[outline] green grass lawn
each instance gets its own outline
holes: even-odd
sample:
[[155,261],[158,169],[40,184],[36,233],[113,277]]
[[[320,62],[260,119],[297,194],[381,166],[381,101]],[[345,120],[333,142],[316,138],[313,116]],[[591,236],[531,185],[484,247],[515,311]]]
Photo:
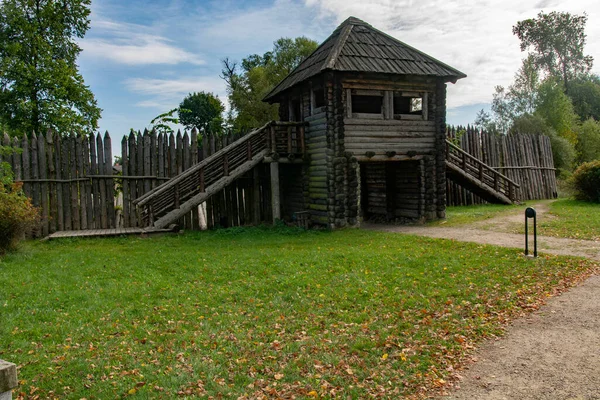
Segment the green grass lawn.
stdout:
[[105,399],[110,398],[167,398],[206,395],[227,398],[324,397],[363,398],[377,395],[392,399],[445,385],[470,348],[483,338],[501,333],[506,321],[526,309],[533,309],[547,296],[581,279],[598,266],[578,258],[554,257],[526,259],[516,250],[369,231],[303,232],[295,230],[251,228],[187,234],[146,239],[128,238],[27,243],[21,250],[0,260],[0,358],[19,364],[20,397]]
[[560,199],[550,204],[550,215],[555,218],[547,218],[539,221],[539,230],[541,235],[593,240],[600,240],[600,204],[591,203],[568,199]]
[[446,220],[440,220],[432,221],[429,225],[450,226],[456,226],[468,224],[493,218],[498,216],[517,212],[517,211],[524,206],[513,205],[491,204],[485,204],[481,205],[459,206],[446,207]]

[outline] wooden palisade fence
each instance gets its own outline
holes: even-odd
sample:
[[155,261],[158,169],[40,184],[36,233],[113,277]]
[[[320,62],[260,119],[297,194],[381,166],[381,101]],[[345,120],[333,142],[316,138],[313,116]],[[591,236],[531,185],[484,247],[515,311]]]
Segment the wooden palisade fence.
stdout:
[[[520,185],[517,196],[520,201],[553,198],[557,197],[557,184],[550,140],[547,136],[518,134],[504,135],[496,135],[472,128],[450,127],[447,131],[447,137],[463,150],[484,163],[492,167]],[[482,199],[460,186],[448,180],[447,185],[447,205],[467,205],[485,203]]]
[[[102,229],[118,227],[143,227],[138,218],[133,201],[168,180],[243,136],[227,134],[218,137],[212,136],[199,138],[195,130],[190,133],[160,134],[153,132],[132,132],[121,140],[121,166],[114,166],[111,139],[109,133],[86,136],[63,136],[51,133],[12,138],[5,134],[2,139],[3,145],[16,148],[17,152],[4,159],[12,166],[16,181],[23,183],[24,192],[40,210],[41,220],[40,227],[33,232],[33,236],[45,236],[56,231]],[[227,226],[236,226],[255,221],[261,221],[269,218],[268,199],[270,195],[268,184],[268,171],[266,167],[242,177],[211,198],[203,209],[194,209],[178,223],[186,229],[199,229],[200,213],[209,228],[216,225]],[[244,192],[256,192],[264,199],[264,206],[257,209],[244,201],[247,197]]]

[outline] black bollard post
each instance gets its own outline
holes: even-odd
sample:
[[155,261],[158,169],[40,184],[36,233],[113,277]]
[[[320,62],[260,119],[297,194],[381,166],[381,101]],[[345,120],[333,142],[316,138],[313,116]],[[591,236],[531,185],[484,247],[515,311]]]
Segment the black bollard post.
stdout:
[[534,233],[533,231],[534,239],[534,254],[533,252],[534,257],[537,257],[537,229],[536,212],[534,208],[528,207],[525,211],[525,255],[528,255],[529,251],[528,242],[528,219],[533,218],[533,223]]

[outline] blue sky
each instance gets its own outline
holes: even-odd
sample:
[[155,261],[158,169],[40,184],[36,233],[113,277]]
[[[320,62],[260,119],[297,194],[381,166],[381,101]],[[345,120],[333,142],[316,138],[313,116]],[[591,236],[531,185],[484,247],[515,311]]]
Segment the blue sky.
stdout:
[[80,70],[103,110],[99,130],[111,132],[116,152],[120,138],[132,128],[141,129],[148,127],[152,118],[177,106],[188,93],[202,90],[216,93],[226,102],[225,84],[219,77],[222,59],[226,57],[238,61],[250,54],[267,52],[277,38],[304,36],[322,42],[343,20],[352,15],[466,73],[468,77],[448,87],[448,122],[452,124],[466,124],[473,121],[478,110],[489,107],[495,85],[509,85],[524,56],[511,29],[517,21],[536,16],[539,11],[565,11],[588,14],[586,53],[593,56],[596,61],[595,72],[600,72],[600,4],[597,0],[578,0],[568,1],[538,0],[471,1],[463,0],[257,0],[250,1],[131,0],[92,0],[91,30],[81,42],[83,50],[79,59]]

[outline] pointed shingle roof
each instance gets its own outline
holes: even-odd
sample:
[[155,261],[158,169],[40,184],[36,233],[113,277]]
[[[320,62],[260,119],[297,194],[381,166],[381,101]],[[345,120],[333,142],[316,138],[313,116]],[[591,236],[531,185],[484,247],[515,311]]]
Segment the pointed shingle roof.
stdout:
[[452,82],[467,76],[465,74],[406,44],[374,28],[365,22],[355,17],[350,17],[345,21],[307,58],[285,78],[265,97],[263,101],[272,101],[277,95],[307,79],[327,70],[351,72],[365,72],[404,75],[415,75],[439,77]]

